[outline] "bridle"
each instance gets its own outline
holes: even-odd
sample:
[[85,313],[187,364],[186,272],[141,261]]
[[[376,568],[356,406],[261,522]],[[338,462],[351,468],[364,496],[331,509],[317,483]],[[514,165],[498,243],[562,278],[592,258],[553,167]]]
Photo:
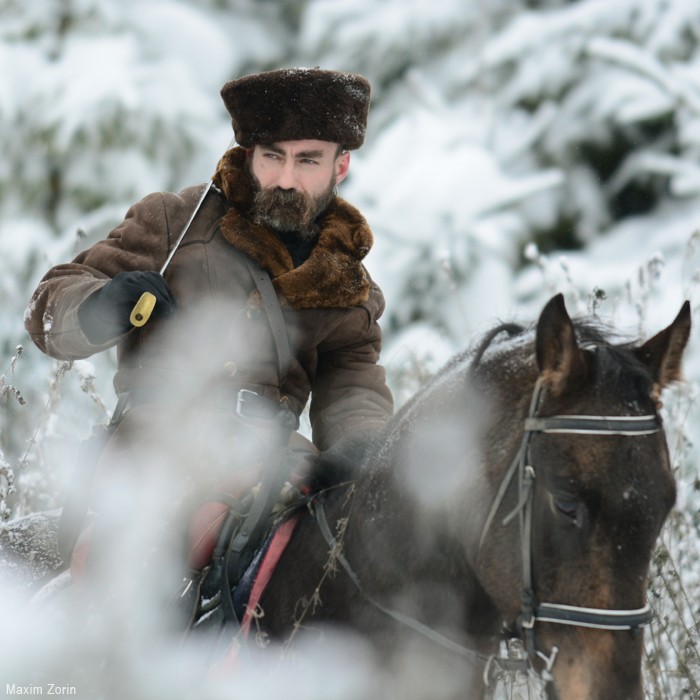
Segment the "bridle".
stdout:
[[523,657],[517,647],[502,644],[506,654],[487,656],[454,642],[426,625],[408,616],[386,607],[367,594],[355,572],[343,554],[343,546],[332,533],[325,514],[323,493],[310,497],[307,505],[335,559],[342,567],[358,590],[370,604],[391,618],[443,647],[463,656],[485,664],[484,679],[487,686],[491,665],[495,664],[503,671],[527,671],[532,668],[531,662],[538,658],[545,662],[540,675],[545,682],[552,681],[551,672],[558,650],[554,646],[548,655],[537,649],[535,635],[535,623],[542,622],[612,631],[629,630],[634,632],[650,623],[652,616],[650,604],[638,609],[614,609],[592,608],[537,601],[534,591],[531,548],[533,489],[536,473],[530,456],[530,446],[533,435],[540,433],[637,436],[655,434],[661,429],[657,415],[618,416],[557,415],[543,418],[537,415],[543,392],[542,383],[538,380],[534,389],[520,447],[500,485],[483,528],[479,545],[480,549],[506,493],[516,474],[518,478],[518,504],[503,520],[505,526],[517,516],[519,521],[522,557],[521,613],[518,617],[515,630],[510,634],[509,642],[522,640],[525,647]]
[[535,623],[542,622],[612,631],[627,630],[635,631],[651,622],[652,615],[649,603],[638,609],[615,609],[593,608],[538,601],[535,595],[532,568],[532,525],[533,495],[536,472],[531,455],[531,441],[535,434],[560,434],[638,436],[654,434],[661,430],[657,415],[618,416],[557,415],[544,417],[537,416],[544,389],[539,379],[534,389],[520,447],[499,488],[483,528],[479,546],[479,550],[508,489],[516,474],[518,479],[518,501],[514,509],[502,520],[504,526],[517,516],[519,520],[522,562],[521,612],[516,622],[516,635],[522,638],[527,655],[532,659],[538,656],[545,661],[546,671],[550,671],[556,657],[556,646],[548,656],[536,648]]

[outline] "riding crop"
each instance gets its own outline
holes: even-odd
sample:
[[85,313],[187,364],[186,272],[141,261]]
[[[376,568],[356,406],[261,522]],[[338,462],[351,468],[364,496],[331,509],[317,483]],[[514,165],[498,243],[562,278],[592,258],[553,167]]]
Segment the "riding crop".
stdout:
[[[149,291],[143,293],[134,306],[130,315],[130,321],[133,326],[137,327],[141,327],[146,324],[152,313],[156,303],[156,297]],[[204,189],[193,211],[159,271],[161,277],[165,272],[203,204],[213,185],[213,181],[210,180],[208,184]],[[230,141],[226,150],[229,150],[235,142],[235,138]]]

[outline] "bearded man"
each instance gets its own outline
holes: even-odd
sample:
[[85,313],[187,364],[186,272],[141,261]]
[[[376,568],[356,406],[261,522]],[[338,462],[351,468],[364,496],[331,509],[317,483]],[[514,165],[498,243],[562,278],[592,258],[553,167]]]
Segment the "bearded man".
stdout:
[[[123,406],[101,460],[98,475],[108,467],[131,471],[137,479],[158,457],[191,479],[250,485],[260,478],[255,469],[268,436],[267,427],[282,406],[299,418],[308,402],[312,444],[293,433],[293,450],[307,455],[316,450],[346,453],[366,444],[393,413],[393,401],[379,359],[381,336],[378,320],[384,310],[384,297],[361,262],[372,246],[372,233],[359,211],[336,195],[336,187],[348,174],[351,152],[364,142],[370,94],[369,82],[360,75],[315,69],[286,69],[248,76],[226,83],[221,92],[238,144],[222,156],[211,183],[174,193],[152,193],[130,208],[121,224],[70,263],[55,266],[42,278],[26,312],[26,329],[41,351],[61,360],[75,360],[117,346],[117,368],[114,384]],[[269,274],[281,310],[291,355],[283,369],[272,320],[254,278],[259,268]],[[146,291],[156,298],[151,318],[141,327],[132,326],[131,311]]]

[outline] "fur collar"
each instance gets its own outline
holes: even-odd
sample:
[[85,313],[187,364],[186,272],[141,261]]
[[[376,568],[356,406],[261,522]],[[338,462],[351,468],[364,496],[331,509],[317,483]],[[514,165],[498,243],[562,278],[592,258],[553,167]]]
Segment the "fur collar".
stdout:
[[220,222],[221,234],[233,246],[250,256],[270,274],[276,289],[286,303],[294,309],[351,307],[368,300],[370,286],[369,279],[361,261],[368,254],[373,242],[372,234],[366,221],[359,211],[343,200],[337,197],[318,221],[320,228],[319,240],[308,259],[295,269],[290,254],[274,231],[263,225],[255,223],[250,217],[250,209],[253,197],[253,188],[245,163],[246,151],[238,146],[224,154],[218,165],[213,180],[232,205]]

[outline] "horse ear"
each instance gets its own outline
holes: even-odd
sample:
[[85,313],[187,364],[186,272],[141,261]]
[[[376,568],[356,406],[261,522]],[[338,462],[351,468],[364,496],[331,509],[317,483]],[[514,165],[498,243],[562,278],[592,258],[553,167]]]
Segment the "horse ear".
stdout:
[[657,400],[661,392],[670,382],[681,379],[682,355],[689,339],[691,327],[691,314],[689,301],[685,301],[679,313],[670,326],[655,335],[634,352],[638,358],[650,368],[654,382],[654,396]]
[[549,301],[544,308],[538,321],[536,335],[536,359],[541,378],[556,393],[561,393],[567,383],[584,376],[587,370],[584,356],[577,343],[574,326],[566,309],[563,294],[558,294]]

